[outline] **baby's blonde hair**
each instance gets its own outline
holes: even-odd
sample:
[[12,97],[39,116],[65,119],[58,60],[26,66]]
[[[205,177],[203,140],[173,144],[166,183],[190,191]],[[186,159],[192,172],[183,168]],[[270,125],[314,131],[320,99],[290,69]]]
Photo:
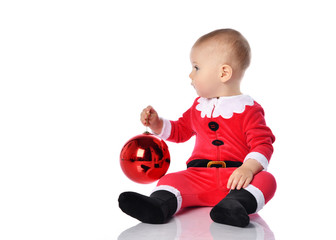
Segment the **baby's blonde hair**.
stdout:
[[241,33],[235,30],[231,29],[218,29],[200,37],[195,43],[193,47],[198,46],[210,40],[214,40],[218,46],[221,52],[223,50],[223,54],[228,56],[235,66],[231,66],[239,68],[239,70],[244,71],[247,69],[250,64],[251,58],[251,51],[249,43]]

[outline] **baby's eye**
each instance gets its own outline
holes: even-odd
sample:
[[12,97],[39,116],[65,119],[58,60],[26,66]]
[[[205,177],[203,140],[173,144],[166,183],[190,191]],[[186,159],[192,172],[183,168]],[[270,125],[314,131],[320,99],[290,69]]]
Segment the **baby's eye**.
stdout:
[[199,69],[199,67],[198,66],[194,66],[194,68],[197,72]]

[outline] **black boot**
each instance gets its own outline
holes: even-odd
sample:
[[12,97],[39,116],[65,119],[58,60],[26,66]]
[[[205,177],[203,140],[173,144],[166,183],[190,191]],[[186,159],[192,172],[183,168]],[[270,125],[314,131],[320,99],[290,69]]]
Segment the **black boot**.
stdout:
[[125,192],[120,195],[118,200],[119,202],[119,206],[122,211],[130,216],[135,218],[145,223],[158,224],[162,224],[166,222],[172,217],[175,212],[177,208],[177,199],[174,194],[164,190],[160,190],[152,193],[149,197],[133,192]]
[[251,193],[244,189],[238,190],[231,190],[229,194],[222,200],[211,210],[210,215],[213,221],[219,223],[235,226],[241,227],[245,227],[249,224],[250,220],[248,214],[254,213],[257,208],[257,202],[255,198]]

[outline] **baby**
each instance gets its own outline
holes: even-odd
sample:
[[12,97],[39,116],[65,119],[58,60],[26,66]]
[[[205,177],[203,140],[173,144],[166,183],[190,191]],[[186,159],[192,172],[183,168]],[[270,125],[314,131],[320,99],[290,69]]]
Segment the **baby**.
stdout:
[[258,212],[274,195],[276,188],[276,182],[273,176],[266,171],[269,162],[273,151],[272,144],[275,138],[271,131],[266,125],[262,107],[249,96],[241,93],[240,84],[251,58],[250,47],[247,41],[238,31],[231,29],[221,29],[209,33],[198,39],[192,48],[190,56],[192,67],[192,71],[189,76],[198,95],[192,106],[176,121],[170,121],[159,117],[157,112],[150,105],[141,112],[141,121],[160,137],[166,140],[179,143],[189,140],[192,136],[196,136],[196,143],[191,156],[187,161],[187,170],[165,175],[158,182],[157,186],[149,197],[133,192],[124,192],[119,197],[119,206],[123,212],[145,223],[160,224],[165,223],[182,208],[194,206],[209,206],[213,207],[210,213],[211,219],[216,222],[245,228],[249,223],[249,214]]

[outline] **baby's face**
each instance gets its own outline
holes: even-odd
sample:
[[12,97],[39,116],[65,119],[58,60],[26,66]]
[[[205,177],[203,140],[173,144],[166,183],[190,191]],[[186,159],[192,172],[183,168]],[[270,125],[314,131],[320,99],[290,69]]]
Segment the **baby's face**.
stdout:
[[222,65],[216,53],[216,49],[211,44],[207,43],[203,43],[193,47],[191,51],[190,58],[192,66],[192,71],[189,76],[192,81],[191,83],[194,88],[199,96],[207,98],[212,98],[220,96],[219,90],[222,85],[221,78],[221,67]]

